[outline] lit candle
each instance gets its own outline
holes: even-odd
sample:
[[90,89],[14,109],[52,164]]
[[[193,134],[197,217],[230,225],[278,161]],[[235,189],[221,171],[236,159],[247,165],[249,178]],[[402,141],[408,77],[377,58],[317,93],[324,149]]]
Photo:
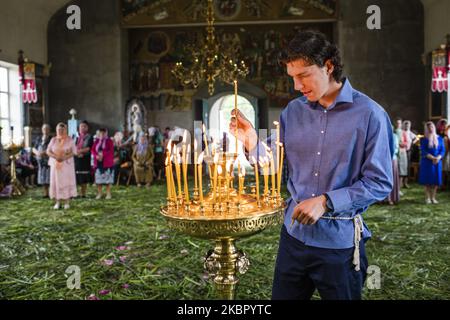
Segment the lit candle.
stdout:
[[222,176],[222,166],[220,165],[219,164],[217,169],[218,177],[218,189],[219,199],[219,203],[223,202],[222,201],[221,183],[222,178],[221,174]]
[[276,129],[276,158],[277,164],[275,168],[276,172],[278,172],[280,163],[280,151],[279,147],[280,141],[280,126],[278,121],[274,121],[273,124],[275,125]]
[[254,164],[255,175],[256,191],[256,198],[259,203],[259,179],[258,164],[255,158],[253,157],[252,156],[252,161]]
[[170,158],[166,157],[165,164],[166,175],[167,191],[168,199],[172,199],[171,191],[170,180],[169,169],[168,162],[169,164],[169,159]]
[[196,191],[198,188],[197,170],[195,168],[196,168],[197,160],[197,141],[195,137],[194,141],[194,187]]
[[170,179],[172,191],[172,196],[174,201],[176,201],[177,196],[176,192],[175,179],[173,174],[172,163],[172,159],[175,156],[172,156],[172,158],[169,158],[169,167]]
[[216,202],[217,184],[217,179],[219,154],[217,153],[214,157],[214,166],[213,183],[213,199],[214,203]]
[[272,196],[275,197],[276,193],[275,173],[275,169],[274,160],[272,152],[270,152],[269,157],[270,158],[271,172],[272,190]]
[[198,171],[199,187],[200,203],[203,204],[203,196],[202,179],[202,170],[203,156],[203,152],[202,152],[199,157],[198,162]]
[[241,191],[242,189],[241,193],[244,194],[244,189],[245,179],[246,171],[244,165],[241,169]]
[[184,183],[184,188],[185,198],[186,202],[189,202],[189,193],[187,179],[187,166],[186,161],[187,163],[186,152],[186,145],[187,135],[187,131],[185,131],[183,136],[182,155],[182,167]]
[[178,149],[175,145],[174,147],[174,153],[173,151],[175,158],[175,167],[177,179],[178,191],[178,196],[181,196],[182,194],[181,185],[180,160],[180,156],[178,152]]
[[268,179],[267,164],[266,166],[267,161],[266,157],[262,158],[261,158],[259,163],[260,165],[263,169],[264,188],[264,196],[267,196],[268,194]]
[[225,168],[226,182],[226,186],[227,200],[229,203],[229,198],[230,188],[233,188],[231,187],[230,186],[230,177],[231,173],[232,161],[230,160],[226,162]]
[[281,181],[283,168],[284,158],[284,147],[282,143],[280,143],[281,152],[280,157],[281,157],[280,162],[280,164],[278,172],[278,192],[281,197]]
[[173,175],[172,164],[172,156],[173,156],[171,152],[172,144],[172,140],[171,138],[168,142],[167,147],[168,156],[169,174],[169,180],[171,189],[171,193],[173,200],[176,200],[177,195],[176,194],[175,180]]

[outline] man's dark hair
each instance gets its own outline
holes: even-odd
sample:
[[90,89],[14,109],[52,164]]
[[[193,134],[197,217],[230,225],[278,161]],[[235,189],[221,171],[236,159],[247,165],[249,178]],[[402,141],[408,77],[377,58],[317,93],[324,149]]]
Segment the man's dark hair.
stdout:
[[80,124],[84,124],[88,126],[89,126],[89,124],[87,120],[84,120],[80,122]]
[[101,128],[100,127],[99,132],[102,132],[106,133],[107,131],[107,129],[105,128]]
[[339,50],[336,45],[327,40],[326,36],[322,33],[317,31],[308,30],[306,31],[301,31],[291,40],[286,48],[280,53],[280,62],[285,64],[297,60],[302,59],[311,65],[316,65],[322,68],[328,60],[333,64],[334,68],[332,75],[337,82],[342,82],[343,65],[342,64]]

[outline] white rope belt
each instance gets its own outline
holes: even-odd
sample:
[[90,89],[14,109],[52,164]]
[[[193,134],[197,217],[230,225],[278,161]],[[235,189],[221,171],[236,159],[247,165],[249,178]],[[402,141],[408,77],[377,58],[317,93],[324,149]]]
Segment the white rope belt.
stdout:
[[360,216],[359,214],[352,218],[350,217],[337,217],[323,216],[319,219],[336,220],[353,220],[354,226],[354,245],[353,264],[355,267],[355,271],[360,271],[360,242],[362,238],[363,226],[363,224],[361,218],[361,214]]
[[[334,220],[353,220],[354,226],[354,245],[353,264],[355,267],[355,271],[360,271],[360,242],[362,238],[363,226],[362,220],[360,214],[359,214],[352,217],[339,217],[323,216],[319,219]],[[299,202],[292,198],[298,205]]]

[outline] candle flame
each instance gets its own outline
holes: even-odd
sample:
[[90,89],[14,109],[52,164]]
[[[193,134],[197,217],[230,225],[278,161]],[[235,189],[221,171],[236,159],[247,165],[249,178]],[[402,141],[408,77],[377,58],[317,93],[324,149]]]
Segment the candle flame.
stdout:
[[276,127],[277,125],[278,127],[279,123],[278,121],[274,121],[273,123]]
[[168,142],[167,147],[168,152],[170,152],[171,144],[172,144],[172,140],[171,138]]
[[242,176],[245,176],[246,175],[246,171],[244,166],[241,167],[241,172]]
[[222,173],[222,166],[220,165],[219,164],[217,170],[219,175],[223,174]]

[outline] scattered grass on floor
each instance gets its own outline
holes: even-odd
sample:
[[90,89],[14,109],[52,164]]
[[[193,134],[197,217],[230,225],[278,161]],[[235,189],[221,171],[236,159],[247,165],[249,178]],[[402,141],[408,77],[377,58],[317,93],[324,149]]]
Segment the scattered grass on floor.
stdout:
[[[51,201],[40,198],[40,190],[34,189],[22,197],[0,201],[0,299],[86,299],[92,294],[101,299],[214,299],[214,294],[203,270],[203,257],[212,246],[211,242],[197,239],[171,232],[159,212],[160,204],[165,195],[165,184],[159,184],[152,187],[150,191],[144,188],[126,187],[114,188],[112,201],[95,200],[94,188],[90,189],[89,199],[73,201],[70,211],[53,211]],[[440,205],[424,205],[422,191],[418,185],[408,190],[399,206],[374,205],[365,216],[374,238],[367,243],[369,263],[380,268],[382,276],[381,290],[365,290],[365,299],[450,299],[449,263],[450,259],[449,227],[450,221],[450,192],[439,193]],[[273,227],[263,232],[238,242],[238,247],[248,253],[252,264],[248,273],[242,276],[237,293],[237,299],[270,299],[274,265],[277,251],[280,227]],[[71,265],[79,266],[81,271],[81,290],[71,290],[66,287],[69,275],[64,272]]]

